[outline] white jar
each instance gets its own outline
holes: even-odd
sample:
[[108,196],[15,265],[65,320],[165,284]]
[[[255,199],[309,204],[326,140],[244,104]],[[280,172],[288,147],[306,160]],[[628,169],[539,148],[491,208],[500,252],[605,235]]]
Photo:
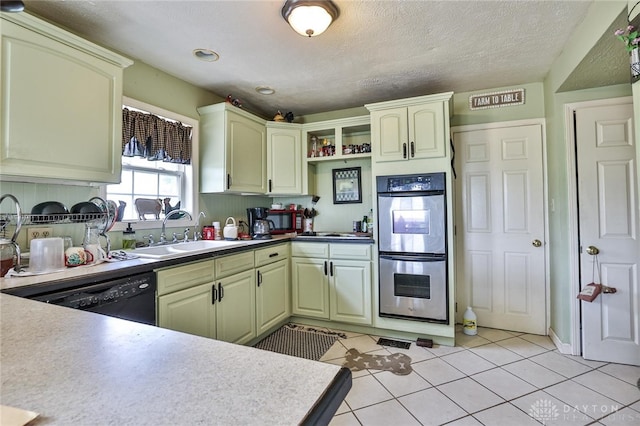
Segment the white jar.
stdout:
[[222,240],[222,234],[220,222],[216,221],[217,222],[212,222],[212,224],[214,228],[214,239],[217,240]]
[[477,335],[477,316],[473,311],[471,307],[467,307],[467,308],[463,316],[463,330],[464,334],[469,335]]

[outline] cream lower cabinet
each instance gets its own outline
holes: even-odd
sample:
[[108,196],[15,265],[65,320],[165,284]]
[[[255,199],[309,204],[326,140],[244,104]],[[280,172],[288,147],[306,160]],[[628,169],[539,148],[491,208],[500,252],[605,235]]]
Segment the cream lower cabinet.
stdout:
[[158,313],[158,326],[160,327],[211,338],[216,338],[216,311],[212,301],[216,285],[214,273],[214,260],[208,260],[165,269],[157,271],[158,291],[157,307]]
[[291,314],[291,296],[289,250],[289,243],[254,251],[255,253],[256,275],[256,318],[258,335],[268,331],[278,324],[285,321]]
[[372,325],[371,273],[371,246],[355,244],[301,243],[293,242],[292,247],[292,314],[297,315],[355,324]]
[[253,252],[245,252],[158,271],[158,326],[239,344],[247,342],[256,336],[255,303],[255,277],[253,269]]
[[3,179],[21,180],[48,179],[102,183],[120,183],[122,140],[122,100],[123,68],[132,65],[132,61],[76,36],[24,12],[17,14],[2,14],[0,21],[1,35],[0,39],[2,107],[0,111],[0,174]]

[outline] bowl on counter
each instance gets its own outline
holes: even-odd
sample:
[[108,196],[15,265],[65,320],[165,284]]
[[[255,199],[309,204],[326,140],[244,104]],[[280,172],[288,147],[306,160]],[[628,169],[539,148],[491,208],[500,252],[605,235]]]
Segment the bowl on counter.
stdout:
[[69,212],[65,205],[56,201],[47,201],[35,205],[31,210],[31,221],[35,223],[48,223],[65,219],[68,216]]

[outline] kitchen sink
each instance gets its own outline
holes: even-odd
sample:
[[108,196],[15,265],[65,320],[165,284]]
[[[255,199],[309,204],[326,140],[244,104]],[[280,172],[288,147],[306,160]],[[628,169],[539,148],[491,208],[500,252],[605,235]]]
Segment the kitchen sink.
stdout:
[[168,244],[148,247],[136,248],[132,253],[140,257],[158,259],[165,259],[200,253],[245,245],[247,243],[240,241],[219,241],[202,240],[183,243]]

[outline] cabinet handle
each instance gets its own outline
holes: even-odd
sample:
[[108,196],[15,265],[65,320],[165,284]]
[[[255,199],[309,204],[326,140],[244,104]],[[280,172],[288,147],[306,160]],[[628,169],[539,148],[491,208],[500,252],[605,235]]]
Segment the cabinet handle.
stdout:
[[415,145],[413,141],[411,141],[410,146],[410,150],[411,158],[414,158],[415,156]]
[[327,261],[324,261],[324,275],[327,275]]
[[257,271],[257,286],[259,287],[261,285],[262,281],[262,275],[260,271]]
[[403,159],[406,159],[407,157],[407,144],[405,143],[403,143]]
[[212,304],[215,304],[217,297],[216,285],[215,282],[212,286]]
[[222,302],[221,301],[224,296],[224,292],[223,287],[221,283],[218,283],[218,302]]
[[273,253],[269,255],[269,259],[270,258],[276,257],[280,254],[276,252],[277,253]]
[[329,271],[330,271],[330,275],[333,276],[333,262],[330,262],[330,266]]
[[272,192],[272,179],[269,179],[268,186],[268,192]]
[[227,177],[227,189],[230,189],[231,185],[231,176],[228,172]]

